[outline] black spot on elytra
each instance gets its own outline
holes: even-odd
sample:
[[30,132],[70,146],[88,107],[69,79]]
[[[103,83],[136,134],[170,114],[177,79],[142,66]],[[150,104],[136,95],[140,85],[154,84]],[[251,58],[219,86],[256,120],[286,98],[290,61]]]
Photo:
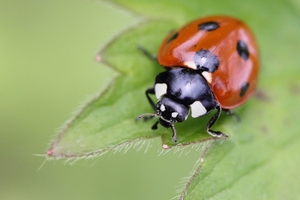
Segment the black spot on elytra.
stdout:
[[198,29],[200,30],[211,31],[215,30],[220,27],[219,23],[212,21],[208,21],[210,22],[205,22],[198,25]]
[[247,61],[249,57],[249,53],[247,45],[244,41],[240,40],[237,42],[236,49],[239,55],[240,56],[246,61]]
[[197,51],[194,56],[194,61],[196,65],[198,71],[199,69],[201,72],[206,71],[211,73],[217,70],[218,66],[219,66],[219,62],[218,57],[210,52],[209,50],[205,50],[201,49],[202,50]]
[[249,87],[249,83],[247,82],[246,82],[242,84],[240,93],[240,97],[243,97],[247,91]]
[[169,43],[174,40],[178,37],[178,32],[174,33],[168,40],[167,43]]

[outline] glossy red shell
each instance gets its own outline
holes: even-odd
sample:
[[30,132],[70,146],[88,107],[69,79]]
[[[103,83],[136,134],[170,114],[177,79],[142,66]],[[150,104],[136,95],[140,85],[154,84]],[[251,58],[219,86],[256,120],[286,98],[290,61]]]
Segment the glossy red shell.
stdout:
[[[219,63],[217,70],[205,77],[207,80],[216,99],[221,104],[222,108],[229,109],[235,108],[245,102],[252,95],[256,88],[259,70],[259,61],[258,48],[254,37],[249,28],[242,22],[234,18],[225,16],[213,16],[196,20],[188,24],[176,32],[171,33],[166,37],[161,46],[158,53],[158,61],[162,66],[169,67],[179,67],[194,68],[195,64],[193,58],[196,52],[201,49],[208,50],[218,57]],[[248,48],[249,56],[247,60],[243,59],[237,52],[237,43],[240,39],[245,42]],[[199,30],[198,25],[207,22],[216,22],[220,26],[215,30],[208,31],[204,30]],[[247,87],[242,88],[246,83]],[[211,81],[208,77],[211,76]]]

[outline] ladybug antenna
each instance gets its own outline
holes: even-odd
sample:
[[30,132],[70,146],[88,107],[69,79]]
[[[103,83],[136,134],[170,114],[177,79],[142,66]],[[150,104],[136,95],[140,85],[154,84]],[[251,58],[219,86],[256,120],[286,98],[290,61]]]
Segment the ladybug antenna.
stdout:
[[[159,117],[159,115],[155,113],[146,113],[139,115],[136,119],[138,120],[144,118],[144,120],[148,120],[153,118],[155,117]],[[174,123],[170,123],[169,121],[169,126],[167,127],[171,127],[173,135],[172,133],[172,140],[173,142],[177,142],[177,133],[175,128]],[[156,130],[158,128],[159,120],[155,122],[151,128],[152,130]]]
[[137,118],[137,120],[144,118],[144,120],[152,119],[153,118],[159,116],[157,114],[153,113],[146,113],[139,115]]

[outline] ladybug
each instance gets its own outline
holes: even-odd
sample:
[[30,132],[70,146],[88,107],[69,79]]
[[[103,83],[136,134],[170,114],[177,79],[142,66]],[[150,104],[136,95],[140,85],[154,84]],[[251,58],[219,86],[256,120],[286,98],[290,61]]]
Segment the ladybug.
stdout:
[[[258,48],[254,37],[249,28],[241,20],[226,16],[213,16],[199,19],[198,19],[186,25],[177,31],[171,33],[165,38],[160,47],[157,56],[158,63],[167,69],[156,76],[154,86],[146,90],[146,96],[150,104],[155,111],[155,114],[142,114],[137,118],[148,118],[159,117],[159,120],[151,127],[156,130],[158,124],[172,129],[173,134],[172,138],[173,142],[177,141],[176,134],[175,123],[185,121],[191,111],[191,117],[196,118],[207,114],[216,109],[216,111],[206,125],[206,130],[212,137],[228,137],[225,133],[211,129],[218,119],[223,109],[229,114],[233,114],[231,109],[238,107],[249,99],[256,89],[259,70],[259,61]],[[158,100],[156,104],[151,100],[150,95],[155,95]]]

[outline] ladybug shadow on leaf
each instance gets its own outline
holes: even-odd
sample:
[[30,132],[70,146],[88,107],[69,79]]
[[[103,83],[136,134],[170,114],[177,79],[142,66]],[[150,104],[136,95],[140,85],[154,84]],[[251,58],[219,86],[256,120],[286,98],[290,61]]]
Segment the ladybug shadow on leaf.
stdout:
[[[209,113],[208,115],[198,118],[194,118],[190,117],[183,123],[176,123],[175,126],[177,133],[177,142],[172,141],[172,131],[170,128],[166,128],[158,124],[157,130],[153,130],[155,135],[161,136],[163,144],[166,144],[169,148],[173,146],[181,145],[185,145],[204,142],[208,140],[214,140],[221,139],[219,140],[227,139],[224,137],[213,137],[206,132],[206,126],[209,120],[213,115],[213,113]],[[213,127],[212,129],[219,131],[223,131],[228,134],[229,138],[233,134],[230,128],[226,128],[230,123],[230,127],[235,124],[239,124],[240,123],[235,116],[229,116],[223,111],[218,121]],[[157,118],[152,119],[145,120],[139,123],[145,123],[149,130],[157,120]],[[145,127],[145,125],[142,126]]]

